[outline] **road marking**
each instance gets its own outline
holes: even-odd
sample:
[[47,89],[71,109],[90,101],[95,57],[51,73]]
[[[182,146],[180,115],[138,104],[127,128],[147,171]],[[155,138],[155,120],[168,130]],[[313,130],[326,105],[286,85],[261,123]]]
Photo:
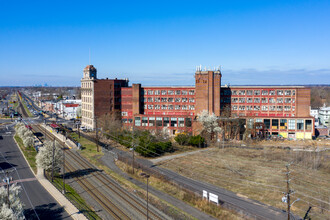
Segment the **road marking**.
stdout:
[[[35,178],[30,178],[15,180],[11,181],[10,184],[15,183],[28,182],[35,181],[38,179],[34,177]],[[8,184],[5,183],[0,183],[0,186],[4,186]]]

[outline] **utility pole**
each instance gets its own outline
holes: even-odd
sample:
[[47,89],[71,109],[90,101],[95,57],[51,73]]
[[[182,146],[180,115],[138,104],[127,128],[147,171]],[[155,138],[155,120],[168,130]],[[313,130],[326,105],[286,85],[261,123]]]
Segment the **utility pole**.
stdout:
[[53,149],[52,154],[52,181],[53,183],[54,175],[54,166],[55,152],[55,137],[53,140],[53,147],[52,151]]
[[96,140],[97,152],[101,151],[100,150],[99,148],[98,137],[98,131],[97,122],[97,118],[95,115],[95,130]]
[[10,204],[10,181],[12,181],[12,177],[8,175],[10,174],[9,173],[13,172],[15,170],[13,169],[9,169],[5,171],[0,172],[5,174],[5,178],[3,180],[4,184],[5,182],[7,186],[7,200],[6,198],[7,202],[9,209],[11,205]]
[[287,200],[287,219],[290,220],[290,196],[291,192],[290,187],[290,172],[289,168],[291,164],[290,163],[286,165],[286,170],[287,170],[286,174],[287,190],[286,194]]
[[306,213],[303,219],[306,220],[307,219],[311,219],[307,217],[309,216],[308,215],[312,207],[310,205],[309,208]]
[[66,192],[65,185],[65,149],[66,151],[65,146],[64,144],[63,149],[63,194],[67,193]]

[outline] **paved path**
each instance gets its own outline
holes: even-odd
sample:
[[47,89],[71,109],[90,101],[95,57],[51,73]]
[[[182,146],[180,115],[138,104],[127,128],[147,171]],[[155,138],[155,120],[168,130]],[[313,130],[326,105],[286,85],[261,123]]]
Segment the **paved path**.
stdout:
[[36,177],[41,184],[53,197],[60,205],[64,207],[64,208],[69,214],[73,219],[80,220],[87,220],[87,218],[81,213],[79,211],[64,195],[55,188],[55,186],[46,179],[43,173],[43,169],[38,167],[38,169]]
[[[211,216],[189,205],[184,202],[169,195],[150,186],[149,185],[148,191],[152,194],[165,201],[182,210],[188,214],[189,215],[194,217],[198,219],[216,219]],[[123,177],[134,184],[145,190],[147,189],[147,188],[146,184],[135,179],[131,177],[126,173],[119,169],[114,162],[114,155],[108,151],[103,148],[102,149],[105,155],[101,158],[101,159],[105,165],[109,167],[109,168]]]
[[211,149],[213,148],[206,148],[204,149],[203,149],[187,152],[182,153],[173,155],[165,156],[158,158],[154,159],[150,159],[151,162],[155,164],[161,162],[168,160],[170,160],[176,158],[185,156],[201,152],[210,150]]

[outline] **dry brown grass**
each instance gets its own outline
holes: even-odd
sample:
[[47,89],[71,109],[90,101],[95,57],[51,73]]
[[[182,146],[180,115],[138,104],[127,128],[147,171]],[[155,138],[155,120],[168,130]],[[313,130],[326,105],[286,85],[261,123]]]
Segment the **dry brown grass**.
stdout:
[[[149,184],[155,188],[164,192],[189,204],[200,210],[213,216],[219,219],[228,219],[232,220],[241,219],[247,219],[242,217],[237,213],[235,212],[210,203],[204,200],[190,192],[185,191],[176,185],[155,177],[151,175],[149,179]],[[128,173],[135,178],[145,182],[145,179],[141,178],[139,174],[143,171],[137,169],[134,176],[132,174],[132,170],[131,166],[124,163],[120,161],[115,162],[119,168]]]
[[279,208],[285,210],[287,205],[280,201],[286,189],[285,174],[285,165],[289,162],[294,162],[291,166],[292,175],[291,185],[295,192],[293,199],[300,198],[301,201],[294,203],[292,210],[299,215],[303,217],[308,208],[309,204],[313,206],[311,214],[313,219],[325,219],[329,218],[330,202],[330,169],[329,152],[323,152],[316,153],[306,152],[295,152],[287,150],[266,148],[263,150],[241,149],[233,148],[226,148],[224,149],[214,149],[175,159],[166,162],[162,162],[162,166],[173,170],[191,178],[202,180],[235,192],[240,195],[254,199]]

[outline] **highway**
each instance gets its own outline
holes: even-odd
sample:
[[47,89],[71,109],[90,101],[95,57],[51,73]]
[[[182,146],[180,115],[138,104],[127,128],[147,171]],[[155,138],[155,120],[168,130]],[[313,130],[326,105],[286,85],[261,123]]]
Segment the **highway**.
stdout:
[[[51,220],[68,219],[72,219],[65,211],[54,199],[41,185],[35,178],[33,174],[16,144],[13,139],[14,130],[13,127],[13,123],[7,126],[0,125],[0,134],[2,138],[0,138],[0,166],[2,170],[13,170],[10,175],[13,177],[13,181],[18,181],[18,184],[22,186],[22,191],[19,196],[24,204],[24,214],[27,219],[44,219]],[[2,180],[4,175],[0,174]]]

